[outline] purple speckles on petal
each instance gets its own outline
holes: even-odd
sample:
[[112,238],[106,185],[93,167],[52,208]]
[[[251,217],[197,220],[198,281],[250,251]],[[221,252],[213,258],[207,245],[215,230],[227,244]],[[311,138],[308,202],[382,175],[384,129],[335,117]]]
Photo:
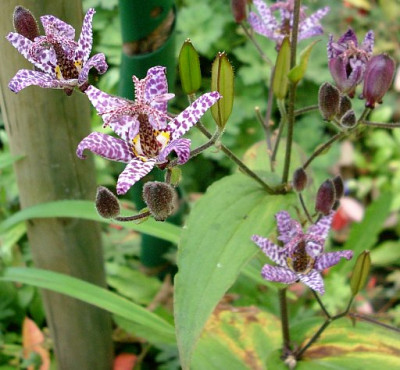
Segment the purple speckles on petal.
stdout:
[[117,186],[117,194],[125,194],[129,189],[132,186],[139,180],[152,170],[155,164],[154,160],[143,161],[135,158],[131,160],[120,175],[118,179]]

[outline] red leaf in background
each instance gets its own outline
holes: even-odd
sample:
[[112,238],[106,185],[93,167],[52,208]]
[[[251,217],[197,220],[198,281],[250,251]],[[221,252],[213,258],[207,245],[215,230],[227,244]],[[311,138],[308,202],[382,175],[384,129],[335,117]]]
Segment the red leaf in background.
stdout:
[[[48,350],[42,346],[45,340],[45,338],[42,332],[38,327],[35,322],[27,317],[25,317],[23,324],[22,331],[23,351],[23,355],[25,359],[29,358],[30,354],[33,352],[35,352],[41,357],[42,363],[39,370],[48,370],[50,367],[50,355]],[[34,366],[29,366],[27,370],[34,370]]]
[[132,370],[134,367],[137,361],[137,357],[135,354],[127,353],[122,353],[118,355],[117,355],[114,361],[114,363],[113,370]]

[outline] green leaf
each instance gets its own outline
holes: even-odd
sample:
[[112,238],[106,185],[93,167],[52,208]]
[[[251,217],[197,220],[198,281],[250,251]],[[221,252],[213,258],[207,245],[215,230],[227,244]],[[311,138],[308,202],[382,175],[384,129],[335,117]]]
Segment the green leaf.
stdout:
[[188,38],[183,44],[182,48],[181,48],[178,60],[179,60],[179,71],[182,87],[185,94],[192,94],[199,90],[201,83],[201,76],[200,63],[198,54],[196,50]]
[[300,56],[300,60],[299,64],[298,64],[290,70],[288,74],[288,78],[294,83],[296,84],[304,77],[307,67],[309,58],[312,50],[315,45],[319,40],[316,40],[309,45],[301,52]]
[[52,202],[39,204],[22,210],[14,214],[0,224],[0,233],[4,232],[16,224],[29,219],[36,218],[63,217],[87,219],[100,222],[118,224],[123,227],[141,232],[150,235],[155,236],[173,243],[178,243],[180,235],[180,228],[170,223],[161,223],[154,220],[150,219],[145,223],[139,225],[131,222],[118,222],[101,218],[97,213],[95,209],[94,202],[79,200],[63,200]]
[[240,174],[235,174],[214,183],[194,206],[183,232],[177,259],[179,271],[175,278],[175,298],[174,302],[177,337],[182,367],[186,370],[190,365],[192,352],[206,322],[218,302],[233,283],[243,267],[259,251],[251,239],[252,234],[259,234],[267,236],[275,227],[275,220],[274,216],[278,211],[289,208],[289,204],[294,200],[294,196],[270,196],[256,183],[252,179]]
[[285,37],[282,43],[281,47],[277,56],[273,84],[273,91],[277,99],[284,99],[286,96],[288,88],[288,74],[290,67],[290,42],[288,37]]
[[15,162],[23,158],[24,156],[25,155],[13,156],[8,153],[4,153],[0,155],[0,170],[6,168],[10,166]]
[[94,305],[107,311],[131,321],[137,327],[137,334],[150,341],[156,343],[174,343],[174,333],[172,325],[153,313],[138,305],[103,288],[79,279],[51,271],[32,268],[7,268],[0,274],[0,281],[10,281],[23,283],[50,290],[75,298]]
[[[390,206],[392,199],[392,195],[387,193],[382,195],[367,208],[364,218],[360,223],[353,225],[348,238],[342,249],[350,249],[354,251],[354,255],[357,255],[361,253],[365,250],[370,250],[375,244],[384,222],[389,214],[390,210]],[[348,273],[354,268],[354,263],[341,263],[341,267],[336,269],[343,275]]]

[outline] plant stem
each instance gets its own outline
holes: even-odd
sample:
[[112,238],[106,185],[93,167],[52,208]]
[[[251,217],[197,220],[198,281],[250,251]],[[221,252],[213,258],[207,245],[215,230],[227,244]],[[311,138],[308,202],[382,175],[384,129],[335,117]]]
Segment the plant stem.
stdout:
[[272,162],[271,155],[272,151],[271,134],[270,124],[269,124],[271,117],[272,112],[273,94],[273,84],[275,76],[275,67],[272,67],[270,77],[270,82],[268,94],[267,108],[265,117],[263,123],[264,121],[264,126],[266,137],[266,141],[270,159],[271,169],[272,171]]
[[377,325],[389,330],[399,333],[400,333],[400,329],[380,322],[372,318],[356,313],[349,313],[349,316],[354,318],[358,319]]
[[315,297],[321,308],[327,317],[328,319],[329,317],[330,320],[331,316],[326,309],[323,303],[317,293],[313,290],[312,291]]
[[240,25],[248,38],[253,44],[256,48],[258,52],[263,60],[265,62],[270,66],[272,67],[274,65],[273,63],[264,52],[261,47],[255,39],[252,34],[246,27],[243,23],[240,23]]
[[122,222],[126,222],[138,220],[150,216],[150,211],[146,211],[142,213],[141,213],[131,216],[119,216],[114,218],[114,220]]
[[[283,184],[287,183],[289,174],[292,148],[294,125],[295,120],[294,109],[296,93],[297,84],[289,81],[289,87],[288,110],[288,129],[286,141],[285,156],[284,166],[282,178],[282,182]],[[294,6],[293,17],[293,23],[291,37],[291,43],[290,47],[291,51],[290,60],[290,70],[296,65],[297,43],[298,36],[299,18],[300,12],[301,0],[295,0]]]
[[279,146],[283,132],[284,129],[287,121],[287,116],[285,104],[283,99],[277,99],[277,103],[281,118],[280,121],[278,130],[278,134],[275,141],[275,144],[271,158],[272,166],[272,171],[274,171],[275,161],[276,163],[276,158],[279,147]]
[[342,138],[347,135],[347,133],[343,131],[341,132],[340,132],[335,135],[325,143],[318,147],[314,152],[303,165],[303,169],[306,169],[315,158],[328,148],[336,141]]
[[374,127],[391,129],[392,128],[398,128],[400,127],[400,123],[384,123],[378,122],[364,121],[359,122],[364,125]]
[[[251,170],[232,152],[228,149],[225,145],[221,144],[220,147],[223,152],[227,155],[227,157],[237,164],[242,171],[261,185],[267,193],[272,194],[276,194],[276,191],[272,188],[255,173]],[[201,122],[200,119],[195,126],[209,139],[212,139],[213,136]],[[190,94],[188,97],[190,103],[192,103],[196,98],[194,94]]]
[[301,193],[298,194],[300,203],[307,218],[307,220],[311,223],[309,224],[313,224],[313,221],[311,216],[305,204],[303,197]]
[[283,346],[283,353],[289,352],[290,348],[290,340],[289,325],[288,320],[287,305],[286,294],[287,288],[285,287],[286,288],[279,289],[279,301],[280,305],[281,321],[282,328]]
[[294,111],[294,115],[297,116],[301,115],[306,113],[315,111],[319,109],[319,106],[317,105],[312,105],[310,106],[298,109]]

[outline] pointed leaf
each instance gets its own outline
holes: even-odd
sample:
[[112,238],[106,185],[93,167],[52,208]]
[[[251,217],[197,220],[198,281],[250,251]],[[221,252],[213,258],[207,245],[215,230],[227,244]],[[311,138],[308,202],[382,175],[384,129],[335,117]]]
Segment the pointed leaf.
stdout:
[[257,233],[267,236],[275,227],[275,213],[281,210],[289,208],[289,204],[293,202],[294,196],[270,196],[253,180],[241,174],[236,174],[225,178],[213,184],[194,206],[183,232],[177,259],[179,271],[175,278],[175,294],[174,301],[176,330],[182,368],[189,369],[192,352],[208,318],[219,301],[227,290],[234,282],[241,270],[252,257],[258,252],[258,248],[250,239],[252,235]]

